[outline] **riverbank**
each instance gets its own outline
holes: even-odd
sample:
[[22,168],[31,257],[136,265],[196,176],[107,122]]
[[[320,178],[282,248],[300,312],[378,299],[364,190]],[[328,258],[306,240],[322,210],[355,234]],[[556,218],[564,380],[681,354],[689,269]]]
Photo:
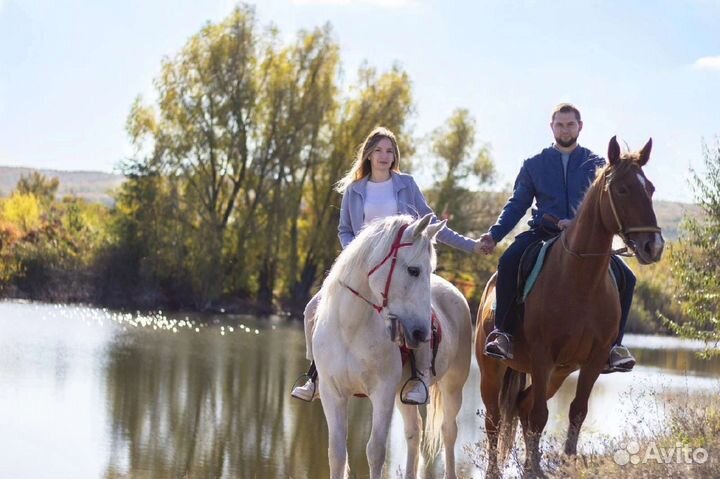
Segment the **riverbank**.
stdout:
[[[549,478],[607,478],[640,479],[664,477],[675,477],[705,479],[720,477],[720,409],[716,400],[719,390],[703,395],[680,394],[670,399],[663,399],[657,392],[650,392],[655,398],[654,406],[656,411],[636,411],[626,420],[634,427],[620,437],[597,442],[593,446],[593,451],[580,453],[572,458],[562,453],[563,441],[556,437],[543,436],[543,469]],[[507,468],[518,472],[524,460],[524,448],[522,444],[512,453]],[[486,470],[487,454],[482,443],[482,449],[471,450],[474,464],[479,470]],[[517,435],[516,445],[522,443],[521,436]]]
[[0,300],[15,300],[54,304],[80,305],[128,311],[142,311],[147,312],[160,310],[177,313],[186,312],[235,315],[242,314],[264,316],[271,315],[286,316],[290,318],[301,319],[304,305],[299,306],[262,303],[254,299],[233,298],[216,300],[209,304],[202,305],[165,294],[159,290],[150,290],[138,291],[131,294],[115,294],[99,291],[95,284],[80,280],[76,277],[63,282],[56,281],[42,288],[29,291],[10,285],[0,292]]
[[[18,300],[59,304],[77,304],[118,310],[184,312],[220,314],[247,314],[264,316],[271,315],[285,316],[291,319],[302,320],[305,302],[275,301],[271,303],[263,302],[253,298],[219,298],[208,304],[198,304],[192,301],[192,295],[181,295],[156,288],[136,288],[131,291],[110,288],[102,282],[95,281],[93,275],[71,274],[55,274],[38,284],[24,284],[20,287],[14,284],[7,284],[0,292],[0,300]],[[658,317],[648,312],[642,297],[636,297],[626,329],[626,333],[674,336]],[[469,303],[472,319],[475,320],[479,304],[471,299]],[[645,294],[641,289],[637,296]]]

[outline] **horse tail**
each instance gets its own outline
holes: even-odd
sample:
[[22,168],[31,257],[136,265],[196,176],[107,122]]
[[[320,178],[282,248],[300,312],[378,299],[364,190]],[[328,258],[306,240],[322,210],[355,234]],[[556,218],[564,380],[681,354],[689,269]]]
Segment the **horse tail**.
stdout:
[[424,431],[421,446],[424,454],[429,458],[435,457],[439,452],[442,446],[442,426],[444,417],[443,398],[439,384],[435,383],[429,387],[430,404],[428,404],[426,417],[424,423]]
[[513,446],[518,422],[518,400],[520,392],[525,388],[527,375],[521,372],[508,368],[507,369],[504,376],[499,398],[500,414],[500,429],[498,437],[498,459],[500,464],[504,465]]

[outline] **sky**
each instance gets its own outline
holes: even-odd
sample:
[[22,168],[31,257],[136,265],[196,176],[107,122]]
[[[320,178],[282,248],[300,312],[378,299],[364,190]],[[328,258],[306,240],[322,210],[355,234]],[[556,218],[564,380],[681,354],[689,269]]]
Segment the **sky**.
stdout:
[[[289,43],[299,31],[330,22],[341,49],[344,86],[351,85],[359,65],[365,61],[383,71],[397,63],[410,74],[416,108],[410,122],[413,134],[421,139],[443,124],[455,108],[468,108],[476,121],[478,144],[489,144],[498,173],[497,189],[510,186],[524,160],[551,144],[550,113],[557,102],[570,101],[579,107],[585,120],[579,143],[605,156],[609,137],[616,135],[637,150],[652,136],[653,154],[645,173],[655,183],[657,199],[691,202],[694,196],[688,182],[690,167],[702,172],[703,144],[715,145],[720,131],[720,0],[635,0],[506,0],[502,1],[398,0],[265,0],[253,2],[261,25],[275,24]],[[151,100],[154,96],[153,79],[158,75],[162,58],[175,55],[189,38],[208,21],[216,22],[228,15],[236,3],[228,0],[63,0],[0,0],[0,165],[56,169],[112,171],[132,152],[124,127],[132,101],[139,95]],[[429,186],[432,180],[429,167],[418,170],[420,186]],[[431,160],[421,153],[416,162],[427,165]]]

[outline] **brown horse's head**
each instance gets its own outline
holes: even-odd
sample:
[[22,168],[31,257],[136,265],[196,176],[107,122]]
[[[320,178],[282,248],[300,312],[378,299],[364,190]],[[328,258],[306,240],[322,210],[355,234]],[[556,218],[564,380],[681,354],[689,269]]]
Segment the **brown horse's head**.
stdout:
[[619,235],[635,254],[640,263],[647,264],[659,261],[662,255],[664,243],[652,204],[654,186],[643,172],[643,168],[648,162],[652,145],[651,138],[639,152],[621,154],[617,140],[614,136],[610,141],[608,151],[608,165],[602,172],[599,180],[604,182],[600,203],[602,219],[607,229]]

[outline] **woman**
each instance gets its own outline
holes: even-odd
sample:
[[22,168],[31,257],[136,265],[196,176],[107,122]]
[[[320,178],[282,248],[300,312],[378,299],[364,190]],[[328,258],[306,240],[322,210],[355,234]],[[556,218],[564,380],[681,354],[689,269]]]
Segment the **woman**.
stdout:
[[[338,230],[341,244],[344,249],[353,240],[364,226],[377,219],[396,214],[407,214],[420,217],[432,212],[420,190],[411,175],[401,173],[399,169],[400,156],[395,134],[383,127],[376,127],[367,137],[358,151],[355,163],[348,173],[337,183],[336,189],[342,196],[340,219]],[[304,313],[307,358],[312,362],[307,375],[309,379],[305,384],[294,388],[291,394],[295,398],[310,401],[317,397],[317,375],[312,354],[312,334],[315,315],[322,289],[309,302]],[[457,233],[447,226],[437,234],[438,241],[469,253],[480,253],[478,242]],[[422,405],[427,402],[427,388],[419,378],[403,389],[403,401]],[[415,351],[416,364],[420,378],[429,378],[432,354],[428,341]],[[439,221],[434,217],[433,222]]]

